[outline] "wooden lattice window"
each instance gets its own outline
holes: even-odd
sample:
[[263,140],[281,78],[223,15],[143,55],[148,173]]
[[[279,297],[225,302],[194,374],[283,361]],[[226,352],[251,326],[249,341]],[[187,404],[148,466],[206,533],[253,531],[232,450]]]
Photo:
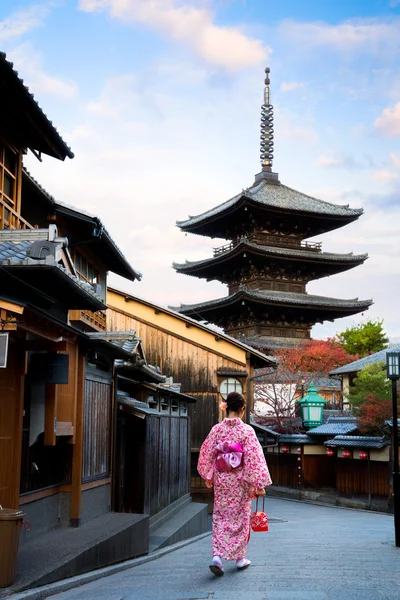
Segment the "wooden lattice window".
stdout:
[[97,268],[81,254],[76,251],[73,254],[74,265],[77,272],[80,278],[89,283],[93,285],[99,282],[99,273]]
[[18,201],[17,185],[19,164],[19,154],[8,145],[0,140],[0,229],[8,229],[12,228],[13,211],[15,212],[19,210]]

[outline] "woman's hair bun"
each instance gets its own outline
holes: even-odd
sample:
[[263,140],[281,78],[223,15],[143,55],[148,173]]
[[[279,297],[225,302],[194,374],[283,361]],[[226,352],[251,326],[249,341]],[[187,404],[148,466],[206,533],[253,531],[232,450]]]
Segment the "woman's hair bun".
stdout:
[[227,407],[227,412],[238,412],[243,409],[246,405],[246,402],[242,394],[234,391],[229,393],[226,399]]

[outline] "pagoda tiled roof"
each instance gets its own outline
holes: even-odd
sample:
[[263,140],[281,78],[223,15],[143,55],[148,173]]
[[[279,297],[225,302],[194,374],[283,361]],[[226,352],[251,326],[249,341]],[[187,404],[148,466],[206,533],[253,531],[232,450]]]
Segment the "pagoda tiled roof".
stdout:
[[338,205],[321,200],[305,194],[286,186],[279,182],[272,182],[265,180],[260,182],[234,196],[234,197],[215,207],[196,216],[189,216],[188,220],[177,221],[177,226],[183,228],[190,227],[214,217],[230,208],[235,206],[242,198],[246,198],[261,205],[275,209],[280,209],[292,212],[298,212],[323,215],[334,217],[347,217],[351,220],[357,218],[363,213],[363,209],[352,209],[347,205]]
[[173,263],[173,267],[178,270],[183,270],[203,265],[214,262],[223,262],[229,255],[233,255],[245,248],[264,253],[268,255],[275,255],[290,258],[306,259],[318,262],[363,262],[368,258],[368,254],[355,255],[352,253],[341,254],[324,252],[317,252],[303,249],[289,248],[285,248],[274,246],[266,246],[254,243],[244,239],[238,244],[230,248],[225,252],[220,252],[217,256],[195,261],[187,261],[184,263]]
[[370,299],[361,301],[357,299],[340,299],[301,293],[264,290],[250,290],[243,286],[243,288],[233,294],[218,299],[190,305],[181,304],[181,307],[175,308],[178,312],[190,310],[199,310],[210,307],[222,306],[235,300],[242,297],[262,302],[287,305],[292,305],[344,309],[351,309],[353,308],[360,309],[369,307],[374,302]]

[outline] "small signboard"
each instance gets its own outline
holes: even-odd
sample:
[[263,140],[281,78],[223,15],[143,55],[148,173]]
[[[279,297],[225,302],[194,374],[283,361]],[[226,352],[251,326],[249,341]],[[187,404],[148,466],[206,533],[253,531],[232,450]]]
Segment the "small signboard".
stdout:
[[8,342],[9,333],[0,333],[0,368],[6,368],[7,364]]

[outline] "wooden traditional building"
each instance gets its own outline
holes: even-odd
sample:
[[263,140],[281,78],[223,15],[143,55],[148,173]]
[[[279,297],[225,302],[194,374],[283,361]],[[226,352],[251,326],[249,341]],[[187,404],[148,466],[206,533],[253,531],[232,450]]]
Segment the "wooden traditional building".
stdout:
[[[4,55],[0,54],[0,315],[0,460],[0,505],[9,508],[22,508],[31,526],[29,537],[22,536],[22,554],[32,576],[40,573],[38,584],[148,552],[149,546],[149,517],[182,498],[189,498],[189,472],[190,460],[188,404],[195,400],[169,386],[158,368],[148,365],[140,340],[132,329],[110,333],[106,331],[106,297],[107,273],[111,271],[133,281],[142,276],[129,265],[98,217],[57,202],[22,166],[22,156],[29,150],[39,157],[42,152],[59,159],[73,158],[72,152],[39,107]],[[53,540],[54,550],[50,561],[43,536],[69,525],[85,527],[96,519],[107,517],[106,523],[85,530],[83,553],[81,536],[69,537],[68,550]],[[110,508],[130,514],[112,519]]]
[[142,344],[149,364],[159,365],[163,374],[172,380],[180,382],[181,392],[189,395],[196,399],[196,403],[189,405],[191,421],[192,475],[192,492],[196,490],[196,486],[203,487],[196,471],[197,457],[201,445],[212,426],[220,420],[223,414],[219,406],[220,402],[230,391],[237,390],[244,394],[248,402],[247,418],[249,422],[253,399],[254,368],[275,367],[275,362],[264,354],[236,339],[217,331],[181,314],[113,288],[108,288],[107,297],[107,327],[111,331],[134,329],[142,340]]
[[176,272],[210,280],[217,280],[228,285],[229,296],[192,305],[183,305],[175,310],[195,319],[215,323],[231,335],[258,347],[267,348],[297,343],[310,337],[311,328],[316,323],[355,314],[365,310],[371,305],[372,300],[341,299],[310,295],[305,291],[308,282],[345,271],[363,263],[368,255],[338,254],[322,251],[322,243],[304,240],[334,230],[358,219],[363,211],[333,204],[314,198],[283,185],[277,174],[272,172],[273,142],[273,108],[270,102],[269,78],[267,70],[261,120],[261,157],[262,171],[256,175],[254,184],[227,201],[199,215],[176,223],[182,231],[204,236],[229,240],[228,244],[214,249],[214,256],[203,260],[174,265]]

